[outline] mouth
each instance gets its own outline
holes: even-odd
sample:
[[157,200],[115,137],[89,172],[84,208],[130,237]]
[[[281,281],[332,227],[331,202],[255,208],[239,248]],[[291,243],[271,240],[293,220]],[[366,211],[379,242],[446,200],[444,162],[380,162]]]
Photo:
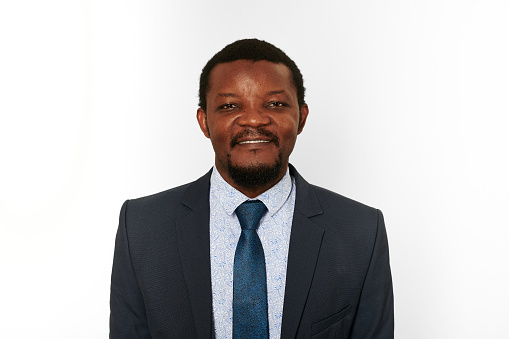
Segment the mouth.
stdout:
[[241,132],[235,135],[232,139],[230,143],[231,148],[233,148],[237,145],[251,145],[273,143],[277,147],[279,147],[279,139],[277,135],[269,131],[259,128],[261,129],[254,130],[248,129]]
[[248,140],[244,141],[238,142],[239,145],[246,144],[252,144],[263,143],[267,143],[271,141],[268,140]]

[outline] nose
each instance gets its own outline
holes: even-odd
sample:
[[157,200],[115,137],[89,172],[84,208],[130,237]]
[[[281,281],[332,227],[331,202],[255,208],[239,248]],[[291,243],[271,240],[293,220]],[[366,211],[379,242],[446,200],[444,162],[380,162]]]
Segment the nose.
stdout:
[[237,119],[237,123],[239,126],[256,128],[270,124],[270,117],[262,110],[250,107],[243,110]]

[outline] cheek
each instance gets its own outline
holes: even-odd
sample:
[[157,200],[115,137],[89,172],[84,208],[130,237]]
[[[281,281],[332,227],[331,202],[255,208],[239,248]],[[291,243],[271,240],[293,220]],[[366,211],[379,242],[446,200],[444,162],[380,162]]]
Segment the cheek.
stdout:
[[281,146],[285,148],[286,150],[291,152],[296,142],[298,132],[298,128],[299,124],[298,120],[292,120],[294,119],[287,121],[285,125],[280,127],[279,134],[281,145]]
[[210,131],[210,139],[212,143],[213,147],[216,151],[225,150],[225,148],[229,147],[230,139],[229,135],[225,129],[223,128],[219,128],[216,126],[211,125],[210,127],[209,125]]
[[298,133],[299,125],[299,120],[297,119],[288,119],[288,120],[280,124],[280,132],[282,136],[284,136],[289,139],[295,139]]
[[231,119],[227,119],[226,117],[219,117],[215,116],[214,118],[210,119],[209,118],[208,124],[210,135],[216,139],[225,139],[229,137],[232,127],[232,123]]

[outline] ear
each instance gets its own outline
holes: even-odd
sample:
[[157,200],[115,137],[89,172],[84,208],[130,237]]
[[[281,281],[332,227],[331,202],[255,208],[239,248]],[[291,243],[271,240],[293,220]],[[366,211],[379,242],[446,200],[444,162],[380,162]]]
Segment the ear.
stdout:
[[300,108],[300,119],[299,124],[298,133],[299,135],[302,131],[305,125],[309,111],[309,109],[307,104],[303,104]]
[[208,129],[206,113],[205,110],[203,110],[200,106],[197,111],[197,120],[200,127],[205,137],[210,138],[209,129]]

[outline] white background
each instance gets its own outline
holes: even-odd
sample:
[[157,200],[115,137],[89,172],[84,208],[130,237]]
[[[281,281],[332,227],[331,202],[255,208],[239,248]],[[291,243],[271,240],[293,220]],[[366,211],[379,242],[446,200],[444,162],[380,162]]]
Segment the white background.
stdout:
[[199,74],[206,61],[223,46],[240,38],[257,37],[278,45],[294,59],[303,72],[311,114],[290,160],[309,181],[383,210],[389,237],[395,297],[396,338],[509,338],[509,263],[508,181],[509,3],[505,1],[434,0],[386,1],[79,1],[2,1],[0,7],[0,172],[0,338],[106,338],[108,332],[110,272],[119,210],[124,200],[154,193],[193,180],[207,171],[214,161],[210,142],[201,133],[195,120]]

